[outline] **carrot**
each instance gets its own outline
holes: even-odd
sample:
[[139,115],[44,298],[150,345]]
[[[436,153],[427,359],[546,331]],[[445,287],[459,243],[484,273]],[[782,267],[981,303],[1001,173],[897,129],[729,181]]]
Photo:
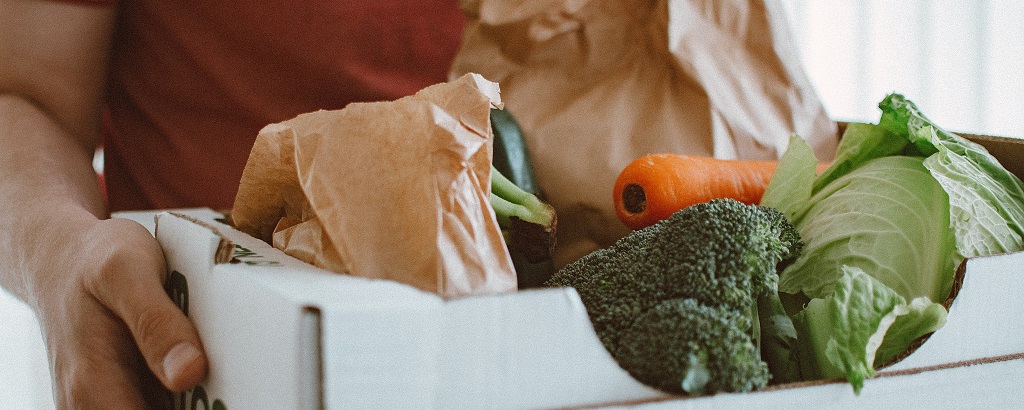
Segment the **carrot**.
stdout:
[[[631,229],[639,229],[653,224],[688,206],[720,198],[731,198],[747,204],[758,204],[777,166],[777,161],[763,160],[725,160],[699,156],[664,153],[649,155],[635,159],[623,169],[616,180],[613,190],[615,210],[620,220]],[[824,170],[829,164],[820,163],[817,172]]]

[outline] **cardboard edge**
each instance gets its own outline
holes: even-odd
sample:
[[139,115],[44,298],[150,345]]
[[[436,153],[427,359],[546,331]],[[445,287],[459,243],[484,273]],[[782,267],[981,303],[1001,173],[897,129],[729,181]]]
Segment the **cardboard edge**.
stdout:
[[307,342],[299,348],[298,358],[299,366],[299,387],[305,391],[298,395],[303,401],[300,405],[302,409],[316,410],[325,408],[324,399],[323,338],[321,309],[317,306],[307,305],[302,308],[300,327],[301,335],[299,339]]
[[[687,396],[683,395],[654,397],[642,399],[599,403],[573,408],[582,409],[598,409],[612,407],[621,407],[665,403],[684,402],[692,400],[702,400],[712,398],[718,394],[753,394],[834,385],[840,385],[849,384],[846,379],[835,378],[831,379],[818,379],[771,386],[745,393],[719,393],[710,395],[694,396]],[[958,368],[1020,360],[1024,360],[1024,352],[1020,353],[953,362],[936,365],[911,368],[892,371],[880,371],[872,378],[864,381],[871,384],[872,380],[914,375]]]
[[[220,238],[218,245],[214,254],[214,264],[231,263],[234,248],[234,244],[216,227],[209,223],[184,213],[175,211],[171,211],[166,213],[167,214],[193,223],[209,230],[216,236]],[[161,214],[158,214],[154,217],[156,224],[155,232],[159,232],[159,219]]]

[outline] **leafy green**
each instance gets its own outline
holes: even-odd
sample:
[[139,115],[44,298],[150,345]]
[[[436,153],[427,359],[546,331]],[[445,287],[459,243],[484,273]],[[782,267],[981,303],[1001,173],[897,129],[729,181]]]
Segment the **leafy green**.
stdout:
[[947,313],[941,304],[949,296],[956,268],[963,258],[1024,250],[1024,183],[1007,171],[982,146],[940,128],[924,116],[912,102],[895,93],[879,103],[882,114],[878,124],[849,124],[830,167],[819,175],[813,170],[817,160],[804,140],[794,135],[760,204],[780,210],[794,224],[806,244],[802,255],[780,273],[779,294],[792,318],[797,337],[791,349],[803,379],[846,377],[858,392],[866,378],[873,377],[874,369],[899,357],[917,339],[943,326]]
[[806,242],[803,256],[787,268],[780,278],[779,291],[789,293],[802,293],[813,298],[827,297],[842,274],[842,266],[847,265],[859,267],[908,299],[924,295],[936,301],[943,301],[949,293],[952,283],[952,274],[960,259],[956,254],[953,232],[949,228],[949,200],[942,188],[922,165],[922,157],[890,156],[873,159],[861,165],[856,171],[840,177],[810,198],[800,217],[792,220]]
[[757,303],[758,328],[761,357],[767,365],[772,376],[771,384],[782,384],[801,380],[799,364],[793,352],[797,342],[797,333],[792,320],[786,313],[782,302],[775,292],[775,297],[763,296],[758,298]]
[[[893,290],[856,267],[844,266],[842,275],[835,285],[833,293],[828,298],[812,300],[805,309],[794,316],[794,323],[799,336],[804,338],[797,352],[808,378],[847,378],[857,393],[862,389],[864,380],[873,376],[876,364],[887,362],[903,351],[909,344],[921,336],[936,330],[945,323],[946,312],[942,305],[930,301],[924,296],[909,302]],[[889,348],[881,349],[886,343]]]
[[904,133],[908,140],[925,152],[933,152],[923,163],[949,195],[953,228],[956,233],[957,247],[961,254],[968,257],[988,255],[1015,251],[1024,248],[1024,187],[1019,178],[1010,173],[980,145],[944,130],[925,117],[912,102],[897,94],[892,94],[878,104],[883,113],[878,126],[895,133]]

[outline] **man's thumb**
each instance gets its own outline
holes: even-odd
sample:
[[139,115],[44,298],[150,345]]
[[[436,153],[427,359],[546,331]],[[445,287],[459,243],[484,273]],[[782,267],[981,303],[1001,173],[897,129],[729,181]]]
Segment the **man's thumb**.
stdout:
[[179,392],[195,385],[205,376],[207,364],[196,330],[188,319],[171,301],[168,296],[162,293],[162,288],[158,288],[147,298],[140,298],[135,304],[121,304],[133,307],[118,313],[126,323],[150,369],[170,391]]
[[[182,311],[176,306],[165,292],[160,279],[165,269],[162,251],[150,235],[149,240],[137,242],[135,248],[127,252],[114,252],[106,258],[107,262],[91,288],[94,295],[126,324],[148,366],[165,387],[176,393],[196,385],[206,375],[207,363],[197,331]],[[123,231],[143,230],[140,234],[149,235],[143,227],[126,224],[116,227]]]

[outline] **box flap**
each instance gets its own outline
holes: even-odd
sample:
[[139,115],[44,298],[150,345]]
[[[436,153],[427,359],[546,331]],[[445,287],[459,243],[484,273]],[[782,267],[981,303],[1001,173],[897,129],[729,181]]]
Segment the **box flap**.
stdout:
[[1020,273],[1020,266],[1024,266],[1024,251],[1011,254],[974,258],[966,260],[966,269],[962,287],[950,306],[946,324],[930,336],[928,340],[908,357],[884,370],[889,371],[927,367],[943,364],[966,363],[977,359],[1024,353],[1024,338],[1015,336],[1024,334],[1024,306],[1021,302],[1024,291],[1024,281]]
[[210,270],[215,263],[224,263],[230,261],[233,245],[230,240],[208,225],[199,222],[199,220],[182,213],[162,212],[154,216],[154,233],[164,250],[165,258],[180,262],[188,267],[183,268],[199,271]]
[[150,232],[155,234],[156,222],[155,224],[156,215],[163,212],[183,214],[197,219],[213,221],[223,217],[223,214],[208,208],[180,208],[176,209],[167,209],[159,211],[154,211],[150,210],[144,211],[120,211],[112,213],[112,217],[132,220],[137,222],[147,228]]
[[[302,262],[203,213],[162,212],[156,218],[156,238],[163,246],[170,274],[184,289],[174,298],[197,327],[209,360],[209,375],[200,388],[189,393],[191,398],[202,397],[208,404],[215,400],[232,408],[342,408],[369,403],[390,403],[408,405],[434,401],[437,379],[437,342],[440,337],[442,298],[393,281],[367,279],[328,272]],[[381,398],[381,386],[392,386],[398,394]]]
[[637,381],[618,365],[596,335],[584,306],[576,291],[570,287],[518,291],[513,294],[473,297],[448,302],[444,334],[448,335],[442,344],[439,391],[435,408],[566,408],[669,396]]

